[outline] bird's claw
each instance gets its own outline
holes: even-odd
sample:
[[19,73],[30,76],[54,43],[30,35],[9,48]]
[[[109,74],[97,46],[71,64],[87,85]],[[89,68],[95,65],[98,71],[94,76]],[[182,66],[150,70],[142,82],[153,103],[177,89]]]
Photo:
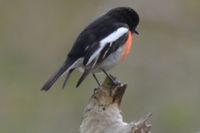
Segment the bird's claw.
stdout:
[[112,89],[119,85],[121,83],[116,79],[117,78],[112,75],[110,73],[109,76],[108,76],[111,81],[112,85],[111,83],[109,94],[111,97],[112,95]]

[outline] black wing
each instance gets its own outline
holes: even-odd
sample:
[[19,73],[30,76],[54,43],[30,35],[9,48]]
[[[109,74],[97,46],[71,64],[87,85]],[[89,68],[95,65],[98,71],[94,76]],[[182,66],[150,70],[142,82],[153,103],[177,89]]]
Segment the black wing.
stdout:
[[92,48],[95,47],[99,47],[97,46],[96,46],[101,40],[113,32],[120,27],[128,27],[127,25],[123,23],[119,23],[118,21],[114,19],[109,17],[109,16],[104,15],[93,22],[89,25],[80,33],[75,42],[70,52],[69,51],[68,57],[78,58],[83,57],[91,50],[91,46]]

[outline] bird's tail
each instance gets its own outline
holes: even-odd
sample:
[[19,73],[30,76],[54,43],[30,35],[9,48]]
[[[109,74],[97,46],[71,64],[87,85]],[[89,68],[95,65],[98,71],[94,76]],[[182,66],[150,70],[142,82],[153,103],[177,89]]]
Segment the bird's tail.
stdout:
[[62,66],[58,69],[56,73],[51,76],[46,82],[41,89],[41,90],[48,91],[57,80],[62,74],[66,72],[66,78],[64,82],[64,85],[63,86],[66,84],[67,80],[71,73],[74,69],[73,64],[74,66],[74,63],[76,60],[68,58]]
[[91,72],[86,69],[80,78],[77,83],[76,88],[80,87],[79,86],[82,82],[88,75],[88,74]]

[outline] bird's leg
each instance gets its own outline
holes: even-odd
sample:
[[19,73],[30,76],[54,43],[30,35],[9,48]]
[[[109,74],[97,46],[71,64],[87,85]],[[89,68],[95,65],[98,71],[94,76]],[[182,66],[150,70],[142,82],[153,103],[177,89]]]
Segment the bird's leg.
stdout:
[[112,77],[112,75],[107,73],[104,69],[102,69],[103,73],[112,81],[113,85],[117,85],[118,83],[116,79],[115,79],[113,75]]
[[[110,79],[113,85],[113,86],[117,86],[119,83],[116,79],[115,77],[110,74],[109,74],[103,69],[102,68],[103,73]],[[112,87],[111,85],[110,92],[110,97],[112,94]]]
[[95,74],[94,73],[92,74],[98,85],[100,86],[100,83],[97,78]]

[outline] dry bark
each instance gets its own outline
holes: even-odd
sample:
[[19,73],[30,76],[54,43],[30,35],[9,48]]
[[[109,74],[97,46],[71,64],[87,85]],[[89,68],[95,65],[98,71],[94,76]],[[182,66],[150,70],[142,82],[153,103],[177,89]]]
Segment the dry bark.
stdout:
[[124,122],[121,113],[120,106],[123,95],[126,89],[127,85],[118,81],[118,83],[114,85],[112,83],[109,78],[106,78],[102,85],[94,90],[94,92],[88,103],[85,108],[81,125],[80,126],[80,133],[150,133],[151,126],[147,121],[147,119],[152,115],[150,114],[149,114],[137,121],[135,121],[128,123]]

